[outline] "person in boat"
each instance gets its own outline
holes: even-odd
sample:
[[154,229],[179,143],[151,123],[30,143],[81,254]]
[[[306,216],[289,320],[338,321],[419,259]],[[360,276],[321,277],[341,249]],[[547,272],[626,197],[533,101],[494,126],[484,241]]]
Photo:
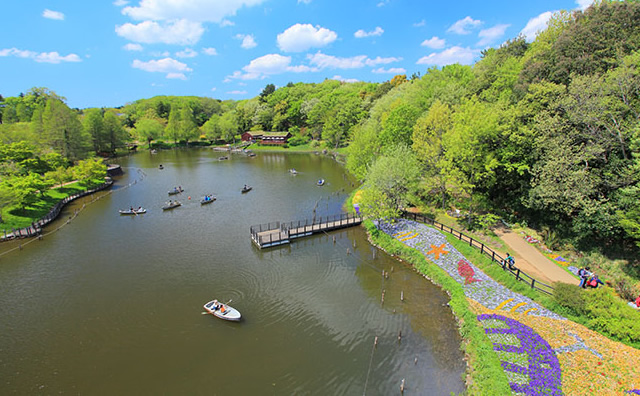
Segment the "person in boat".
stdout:
[[214,301],[213,306],[213,310],[215,311],[219,310],[221,305],[218,301],[217,299],[215,300]]
[[130,209],[131,212],[135,211],[134,210],[133,206],[131,206]]
[[141,210],[142,212],[142,208],[140,205],[139,208],[136,210],[140,212]]

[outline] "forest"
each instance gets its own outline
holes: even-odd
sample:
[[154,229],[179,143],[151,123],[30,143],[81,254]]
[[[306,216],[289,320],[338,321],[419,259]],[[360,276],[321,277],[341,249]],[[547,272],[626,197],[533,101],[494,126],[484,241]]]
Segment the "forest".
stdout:
[[480,60],[471,67],[457,64],[396,77],[383,83],[326,81],[319,83],[290,83],[279,88],[269,83],[256,98],[236,101],[199,97],[160,96],[131,102],[116,109],[70,109],[61,97],[45,88],[34,88],[16,97],[0,98],[0,207],[28,205],[29,197],[42,188],[32,186],[25,195],[23,180],[51,184],[71,178],[69,167],[87,159],[111,156],[135,144],[158,148],[234,142],[242,132],[253,130],[292,132],[289,147],[304,145],[344,154],[347,169],[363,183],[362,210],[368,217],[392,216],[410,205],[462,211],[467,229],[487,228],[500,221],[521,222],[542,232],[548,240],[566,240],[580,249],[625,250],[640,248],[640,5],[639,1],[602,1],[584,11],[558,12],[532,43],[519,36],[483,52]]

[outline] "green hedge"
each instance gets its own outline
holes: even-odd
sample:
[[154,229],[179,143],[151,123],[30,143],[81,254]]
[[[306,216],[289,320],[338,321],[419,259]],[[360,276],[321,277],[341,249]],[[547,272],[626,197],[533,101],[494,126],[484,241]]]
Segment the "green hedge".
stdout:
[[469,359],[467,390],[468,394],[489,395],[510,395],[511,391],[508,379],[502,368],[498,355],[494,352],[492,343],[486,335],[484,329],[477,320],[477,316],[471,309],[464,294],[462,286],[436,265],[431,263],[419,252],[406,246],[385,233],[378,230],[371,221],[365,221],[364,224],[373,242],[389,253],[410,263],[420,272],[447,291],[451,297],[449,305],[459,321],[460,333],[464,341],[461,347]]

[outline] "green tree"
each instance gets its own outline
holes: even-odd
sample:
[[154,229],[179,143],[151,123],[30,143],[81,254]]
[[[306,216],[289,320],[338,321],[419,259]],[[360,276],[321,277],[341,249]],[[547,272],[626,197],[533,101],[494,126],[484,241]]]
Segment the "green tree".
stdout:
[[84,158],[88,155],[90,144],[90,136],[86,134],[77,116],[65,103],[58,99],[52,98],[47,101],[43,116],[43,123],[44,137],[46,142],[52,149],[71,160],[75,160]]
[[124,147],[129,136],[125,130],[119,117],[111,111],[106,111],[103,116],[103,122],[107,146],[109,152],[115,155],[117,147]]
[[213,142],[222,138],[222,129],[220,123],[221,118],[219,115],[215,114],[210,117],[210,119],[201,127],[202,131],[209,141]]
[[382,121],[382,130],[379,138],[383,146],[392,146],[398,144],[412,145],[412,141],[413,127],[420,114],[419,109],[410,104],[396,102],[386,116]]
[[103,113],[102,109],[94,108],[86,110],[82,121],[85,132],[91,136],[94,151],[98,153],[106,151],[107,143],[106,129],[103,120]]
[[157,139],[163,135],[164,127],[161,122],[155,119],[141,119],[136,122],[133,134],[140,139],[146,140],[151,149],[151,142],[156,139]]
[[372,164],[367,174],[361,201],[361,209],[363,214],[371,219],[382,215],[386,216],[397,217],[408,201],[408,193],[415,188],[420,176],[420,165],[411,149],[405,145],[397,145],[390,148]]
[[80,160],[77,165],[73,169],[73,175],[79,182],[89,188],[97,186],[103,183],[107,174],[107,166],[99,159]]
[[181,128],[180,127],[180,111],[176,106],[172,106],[169,116],[169,120],[165,129],[165,134],[176,143],[177,143],[180,137]]
[[189,140],[194,140],[198,138],[198,130],[192,110],[186,106],[180,110],[180,122],[179,120],[180,131],[179,136],[180,134],[181,139],[186,141],[188,146]]

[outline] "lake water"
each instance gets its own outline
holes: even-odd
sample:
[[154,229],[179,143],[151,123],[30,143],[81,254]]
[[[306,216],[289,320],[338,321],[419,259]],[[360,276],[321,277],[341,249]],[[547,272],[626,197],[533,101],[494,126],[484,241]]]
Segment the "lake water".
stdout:
[[[90,197],[67,207],[62,219],[46,231],[64,223],[71,212],[87,203],[80,215],[57,232],[0,258],[0,394],[59,394],[348,395],[400,395],[400,383],[405,379],[405,394],[440,395],[463,392],[465,364],[453,315],[447,305],[447,295],[413,270],[370,245],[361,226],[300,239],[282,247],[259,250],[251,242],[249,227],[256,224],[304,219],[341,213],[343,203],[355,183],[334,160],[315,154],[260,153],[253,158],[233,153],[228,161],[217,161],[223,154],[206,149],[164,151],[155,155],[145,152],[118,160],[126,174],[118,178],[112,193],[89,205]],[[228,302],[242,313],[244,319],[236,324],[203,314],[203,304],[215,298]],[[186,191],[177,197],[184,206],[163,213],[168,190],[180,184]],[[149,209],[143,216],[120,216],[117,211],[134,205]],[[199,199],[210,192],[218,198],[213,204],[200,206]],[[247,195],[239,192],[245,183],[254,187]],[[322,177],[328,182],[320,188],[314,184]],[[0,252],[16,245],[11,243],[0,246]],[[297,176],[287,171],[295,167]]]

